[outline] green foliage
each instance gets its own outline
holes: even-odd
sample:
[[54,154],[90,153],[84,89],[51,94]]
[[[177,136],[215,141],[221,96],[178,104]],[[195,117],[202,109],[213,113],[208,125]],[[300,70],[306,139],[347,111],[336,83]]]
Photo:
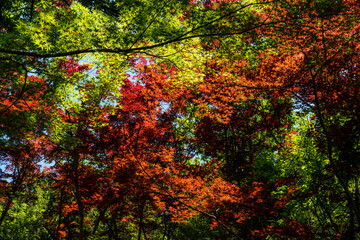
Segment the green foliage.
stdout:
[[49,201],[50,196],[48,191],[39,186],[35,186],[30,195],[24,194],[20,197],[15,199],[13,204],[7,215],[4,222],[0,228],[1,239],[11,239],[15,240],[22,239],[53,239],[49,233],[46,225],[44,221],[43,216],[47,208]]

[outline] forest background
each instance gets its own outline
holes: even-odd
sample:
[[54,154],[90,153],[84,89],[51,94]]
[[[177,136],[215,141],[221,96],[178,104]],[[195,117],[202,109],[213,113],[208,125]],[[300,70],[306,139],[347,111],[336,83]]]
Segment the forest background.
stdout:
[[0,4],[0,146],[1,175],[0,188],[0,239],[289,239],[360,239],[359,178],[360,116],[360,65],[360,12],[358,0],[256,0],[248,1],[226,0],[62,0],[2,0]]

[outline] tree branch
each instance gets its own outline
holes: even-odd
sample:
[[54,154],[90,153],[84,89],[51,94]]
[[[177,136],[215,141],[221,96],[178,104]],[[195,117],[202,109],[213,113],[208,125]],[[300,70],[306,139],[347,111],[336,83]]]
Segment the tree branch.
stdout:
[[12,59],[8,58],[6,58],[0,57],[0,61],[3,60],[11,61],[19,65],[25,70],[24,83],[19,94],[15,100],[14,102],[13,102],[2,111],[0,113],[2,114],[4,113],[14,105],[22,96],[25,91],[25,88],[27,84],[28,71],[29,72],[26,66],[22,63]]

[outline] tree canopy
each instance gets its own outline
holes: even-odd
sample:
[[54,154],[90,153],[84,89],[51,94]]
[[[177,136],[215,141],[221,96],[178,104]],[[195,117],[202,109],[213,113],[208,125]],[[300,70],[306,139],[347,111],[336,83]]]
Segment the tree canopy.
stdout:
[[360,239],[359,175],[360,121],[359,110],[360,8],[356,0],[273,0],[240,1],[236,0],[61,0],[5,0],[0,3],[0,190],[0,239],[234,239]]

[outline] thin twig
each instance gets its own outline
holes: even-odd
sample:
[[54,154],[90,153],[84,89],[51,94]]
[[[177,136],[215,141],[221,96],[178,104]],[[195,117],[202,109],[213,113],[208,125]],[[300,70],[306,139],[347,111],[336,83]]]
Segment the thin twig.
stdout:
[[25,88],[27,84],[28,72],[29,72],[26,66],[22,63],[12,59],[8,58],[6,58],[0,57],[0,61],[1,60],[11,61],[19,65],[25,70],[24,83],[19,94],[15,100],[15,101],[10,104],[7,108],[0,112],[2,114],[4,113],[14,105],[22,96],[25,91]]

